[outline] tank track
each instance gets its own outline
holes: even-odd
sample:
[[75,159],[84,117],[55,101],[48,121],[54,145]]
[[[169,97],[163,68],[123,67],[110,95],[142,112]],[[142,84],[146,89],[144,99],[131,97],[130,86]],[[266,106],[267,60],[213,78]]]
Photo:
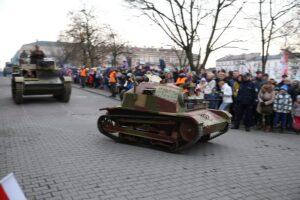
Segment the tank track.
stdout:
[[[98,128],[101,133],[117,142],[125,142],[141,144],[145,145],[150,144],[151,146],[162,147],[168,151],[173,152],[177,152],[187,148],[198,142],[201,137],[202,133],[202,127],[197,126],[197,124],[193,124],[192,120],[188,122],[189,118],[179,117],[174,117],[158,115],[150,116],[139,115],[111,114],[99,116],[98,123]],[[197,127],[191,129],[187,128],[194,125]],[[184,130],[180,128],[184,126]]]
[[61,94],[52,95],[55,96],[53,97],[60,101],[63,102],[69,102],[71,94],[72,88],[71,83],[67,82],[69,83],[64,83],[63,88],[61,92]]
[[22,83],[14,83],[13,96],[14,102],[17,104],[22,104],[23,102],[23,98],[24,84]]

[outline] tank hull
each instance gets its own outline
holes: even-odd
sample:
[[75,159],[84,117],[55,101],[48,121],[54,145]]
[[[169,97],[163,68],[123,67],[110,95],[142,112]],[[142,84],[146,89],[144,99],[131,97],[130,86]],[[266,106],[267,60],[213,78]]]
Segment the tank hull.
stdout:
[[29,95],[52,95],[59,100],[63,101],[64,102],[68,102],[70,98],[71,92],[71,81],[69,77],[61,77],[63,78],[58,77],[54,78],[41,80],[37,79],[25,79],[24,77],[20,76],[16,76],[12,78],[11,88],[12,86],[12,96],[16,104],[21,104],[23,101],[23,97]]
[[65,84],[61,81],[57,83],[46,83],[40,82],[36,81],[38,82],[24,82],[24,91],[23,95],[44,95],[51,94],[56,95],[54,94],[59,94],[63,91],[64,85]]
[[100,110],[107,110],[106,114],[99,117],[98,122],[98,128],[101,133],[110,138],[118,142],[131,142],[139,144],[146,144],[163,147],[172,152],[176,152],[188,148],[201,140],[207,141],[223,134],[227,131],[230,123],[230,114],[216,110],[198,110],[190,112],[178,113],[160,113],[140,111],[118,107],[106,108]]

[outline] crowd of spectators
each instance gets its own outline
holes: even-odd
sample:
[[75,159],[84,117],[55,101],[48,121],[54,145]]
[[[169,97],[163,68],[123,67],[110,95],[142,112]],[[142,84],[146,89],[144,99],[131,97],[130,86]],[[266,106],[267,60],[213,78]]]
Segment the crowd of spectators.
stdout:
[[78,70],[68,69],[65,73],[73,77],[74,82],[81,84],[82,87],[90,87],[100,89],[110,90],[112,98],[134,87],[133,86],[132,76],[141,77],[147,74],[158,75],[161,79],[160,83],[172,83],[183,88],[186,98],[204,99],[208,101],[210,109],[218,109],[227,111],[232,114],[232,129],[240,129],[241,120],[247,132],[252,128],[260,129],[264,131],[269,132],[276,130],[283,132],[286,130],[293,130],[299,133],[300,127],[300,84],[299,80],[290,80],[287,75],[283,75],[281,81],[277,82],[261,71],[257,71],[255,76],[249,73],[240,74],[238,71],[232,71],[226,72],[225,70],[215,71],[207,71],[204,69],[198,74],[187,67],[171,70],[163,65],[153,68],[147,65],[139,65],[132,70],[125,63],[122,67],[116,68],[109,68],[101,67],[88,69],[83,67]]

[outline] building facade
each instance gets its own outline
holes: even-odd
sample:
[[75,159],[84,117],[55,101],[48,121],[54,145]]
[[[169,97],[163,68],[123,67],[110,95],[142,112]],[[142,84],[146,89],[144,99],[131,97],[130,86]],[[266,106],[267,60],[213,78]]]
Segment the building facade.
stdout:
[[[268,60],[266,64],[265,73],[269,74],[269,78],[273,78],[276,80],[280,80],[283,74],[287,74],[290,78],[295,79],[295,78],[300,79],[300,53],[293,53],[286,50],[282,50],[282,52],[276,55],[269,55]],[[223,69],[227,71],[231,71],[236,70],[242,73],[248,72],[254,75],[257,70],[262,70],[261,59],[260,53],[250,53],[252,54],[229,55],[216,60],[216,69],[219,70]]]

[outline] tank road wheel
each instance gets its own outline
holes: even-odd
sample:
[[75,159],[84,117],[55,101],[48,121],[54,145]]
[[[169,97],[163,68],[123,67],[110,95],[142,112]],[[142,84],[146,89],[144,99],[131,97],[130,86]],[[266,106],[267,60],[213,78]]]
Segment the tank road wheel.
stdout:
[[112,131],[111,133],[110,128],[114,127],[116,123],[110,118],[106,115],[103,115],[98,118],[97,127],[98,125],[98,130],[104,135],[118,142],[119,141],[120,141],[118,136],[112,134]]
[[203,131],[202,127],[200,127],[195,123],[191,120],[183,119],[185,120],[182,120],[179,126],[179,133],[183,141],[183,144],[182,141],[180,145],[176,144],[172,147],[174,148],[171,147],[171,152],[177,152],[188,148],[198,142],[200,138]]
[[23,102],[23,95],[24,87],[23,83],[15,83],[15,88],[12,90],[14,90],[13,93],[13,97],[16,104],[22,104]]
[[188,120],[185,120],[181,122],[179,130],[180,132],[180,134],[183,140],[187,142],[190,142],[196,139],[198,134],[199,134],[197,130],[197,127],[192,122]]

